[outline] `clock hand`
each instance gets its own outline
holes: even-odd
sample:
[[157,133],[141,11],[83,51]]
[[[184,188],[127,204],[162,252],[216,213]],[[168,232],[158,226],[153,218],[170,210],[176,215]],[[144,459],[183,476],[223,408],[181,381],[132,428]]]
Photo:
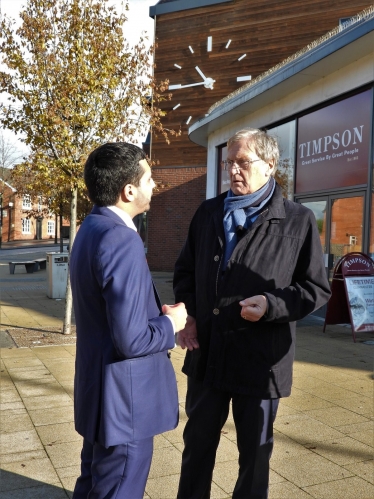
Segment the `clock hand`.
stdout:
[[203,79],[204,81],[207,80],[207,79],[203,73],[197,65],[195,68],[200,75]]
[[205,81],[197,83],[184,85],[178,84],[173,85],[169,85],[168,89],[171,90],[173,90],[181,88],[185,88],[190,87],[204,85],[206,89],[207,88],[213,89],[213,85],[215,82],[216,81],[210,78],[206,78]]
[[204,82],[195,83],[193,84],[183,85],[179,84],[173,85],[169,85],[169,90],[171,90],[176,89],[189,87],[203,85],[205,84],[205,80]]

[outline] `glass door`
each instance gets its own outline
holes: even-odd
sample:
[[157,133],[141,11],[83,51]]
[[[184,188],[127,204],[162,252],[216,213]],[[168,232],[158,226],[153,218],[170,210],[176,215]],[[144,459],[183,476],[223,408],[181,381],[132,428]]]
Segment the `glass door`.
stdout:
[[363,195],[342,198],[336,197],[332,197],[330,201],[330,211],[331,223],[329,246],[329,252],[332,256],[333,266],[337,263],[340,258],[348,253],[363,250],[363,230],[364,200],[364,193]]
[[[334,267],[341,257],[351,252],[358,251],[363,251],[364,204],[365,198],[365,192],[358,192],[358,193],[343,195],[329,195],[311,198],[300,198],[296,201],[311,209],[314,214],[316,220],[325,261],[326,272],[331,284]],[[325,313],[325,306],[316,314],[324,317]]]

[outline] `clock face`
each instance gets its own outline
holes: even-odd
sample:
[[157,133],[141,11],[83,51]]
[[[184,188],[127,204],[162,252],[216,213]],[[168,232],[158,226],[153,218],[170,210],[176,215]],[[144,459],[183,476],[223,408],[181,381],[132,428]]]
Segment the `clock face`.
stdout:
[[[171,109],[168,113],[178,113],[181,124],[187,125],[203,116],[203,115],[213,103],[225,96],[246,82],[251,80],[252,76],[246,72],[248,57],[238,43],[229,38],[224,41],[220,40],[214,43],[213,36],[208,36],[204,41],[196,42],[196,45],[188,45],[183,49],[173,53],[179,55],[174,59],[167,75],[169,82],[168,91],[172,93]],[[200,98],[200,106],[191,104]]]

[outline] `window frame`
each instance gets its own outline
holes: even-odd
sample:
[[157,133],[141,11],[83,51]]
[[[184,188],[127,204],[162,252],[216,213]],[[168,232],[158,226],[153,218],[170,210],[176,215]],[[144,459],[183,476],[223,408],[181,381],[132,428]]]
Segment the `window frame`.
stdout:
[[29,218],[25,217],[21,219],[22,223],[22,234],[31,234],[31,222]]

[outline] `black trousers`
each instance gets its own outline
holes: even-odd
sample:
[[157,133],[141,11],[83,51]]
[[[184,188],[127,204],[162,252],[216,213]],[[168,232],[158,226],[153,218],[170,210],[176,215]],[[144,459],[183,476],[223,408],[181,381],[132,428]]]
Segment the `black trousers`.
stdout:
[[186,401],[186,412],[188,419],[183,435],[185,446],[182,457],[182,464],[178,495],[178,499],[209,499],[216,452],[219,442],[222,428],[227,420],[231,399],[234,422],[237,434],[237,444],[239,452],[239,473],[233,494],[233,499],[267,499],[268,495],[269,471],[269,463],[273,447],[273,425],[278,407],[279,399],[272,399],[264,400],[244,395],[231,393],[204,387],[203,383],[188,378],[188,387]]

